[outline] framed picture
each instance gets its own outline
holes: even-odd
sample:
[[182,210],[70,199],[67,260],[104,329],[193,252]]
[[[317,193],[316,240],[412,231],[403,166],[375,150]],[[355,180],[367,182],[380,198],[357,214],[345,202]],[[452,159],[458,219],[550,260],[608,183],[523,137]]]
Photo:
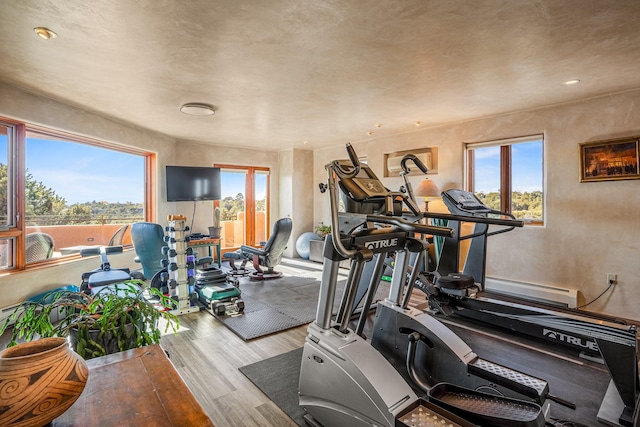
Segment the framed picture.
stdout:
[[580,182],[604,181],[611,180],[640,179],[639,162],[639,144],[640,138],[630,138],[579,144],[580,156]]

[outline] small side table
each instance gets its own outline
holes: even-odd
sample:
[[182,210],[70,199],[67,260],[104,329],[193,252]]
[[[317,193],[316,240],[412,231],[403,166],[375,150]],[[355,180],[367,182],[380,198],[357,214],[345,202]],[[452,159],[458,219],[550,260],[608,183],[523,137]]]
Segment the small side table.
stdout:
[[203,238],[205,239],[189,240],[188,246],[193,248],[204,247],[208,247],[208,255],[212,257],[212,247],[215,248],[216,253],[216,257],[218,268],[222,267],[221,266],[221,238]]

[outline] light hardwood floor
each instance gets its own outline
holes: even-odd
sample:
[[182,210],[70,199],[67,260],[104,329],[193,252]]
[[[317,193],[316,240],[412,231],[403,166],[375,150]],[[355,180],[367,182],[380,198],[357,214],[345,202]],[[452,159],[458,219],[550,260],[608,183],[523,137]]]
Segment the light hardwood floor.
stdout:
[[241,373],[238,368],[284,353],[303,346],[306,335],[306,325],[246,342],[242,340],[206,311],[180,316],[181,328],[177,335],[172,334],[164,336],[161,340],[161,345],[169,355],[170,359],[195,397],[216,427],[240,426],[251,427],[264,426],[285,427],[297,425]]

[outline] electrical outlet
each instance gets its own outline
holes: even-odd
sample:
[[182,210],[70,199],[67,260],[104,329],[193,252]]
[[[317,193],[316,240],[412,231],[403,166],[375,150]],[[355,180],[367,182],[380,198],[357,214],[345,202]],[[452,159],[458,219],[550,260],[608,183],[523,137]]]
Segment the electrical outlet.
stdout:
[[608,273],[607,276],[607,283],[609,284],[613,284],[613,285],[617,284],[617,274],[612,273]]

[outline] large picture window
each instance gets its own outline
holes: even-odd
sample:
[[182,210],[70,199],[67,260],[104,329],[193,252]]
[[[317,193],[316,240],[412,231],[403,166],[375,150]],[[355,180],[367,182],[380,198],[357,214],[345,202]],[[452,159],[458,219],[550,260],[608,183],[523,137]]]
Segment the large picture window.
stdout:
[[93,246],[129,244],[128,225],[134,222],[152,219],[147,207],[151,192],[147,178],[154,158],[151,153],[66,134],[7,123],[0,130],[0,217],[3,225],[0,231],[0,269],[22,269],[30,265],[52,262],[61,257],[77,256],[82,248]]
[[467,190],[472,192],[489,207],[512,214],[517,218],[531,224],[543,224],[544,214],[544,205],[543,136],[531,136],[519,138],[481,143],[467,144]]

